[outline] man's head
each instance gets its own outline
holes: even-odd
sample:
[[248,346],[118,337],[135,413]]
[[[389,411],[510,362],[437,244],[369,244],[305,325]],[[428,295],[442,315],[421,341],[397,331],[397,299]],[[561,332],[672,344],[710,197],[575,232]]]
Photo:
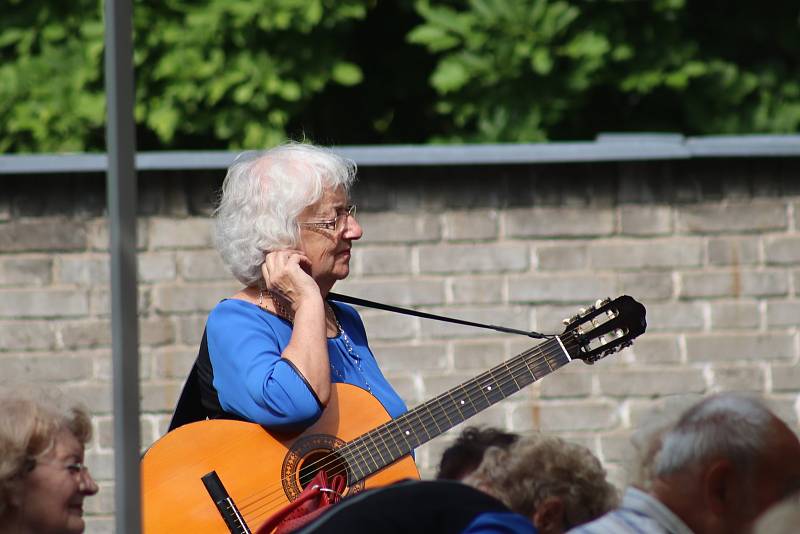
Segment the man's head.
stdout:
[[618,500],[617,490],[606,480],[606,474],[599,461],[587,448],[552,436],[539,434],[521,438],[506,449],[492,447],[488,449],[481,464],[464,482],[480,489],[498,498],[514,511],[529,518],[541,534],[558,534],[599,517],[614,507]]
[[726,393],[710,397],[689,408],[672,428],[663,435],[660,449],[653,460],[651,492],[675,513],[697,534],[714,534],[728,532],[748,532],[756,518],[768,507],[800,487],[800,442],[789,428],[758,400],[736,394]]

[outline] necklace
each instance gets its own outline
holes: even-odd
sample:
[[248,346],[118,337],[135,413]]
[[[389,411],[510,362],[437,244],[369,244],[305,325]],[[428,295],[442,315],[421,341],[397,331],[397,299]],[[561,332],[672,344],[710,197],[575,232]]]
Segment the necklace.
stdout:
[[259,299],[258,306],[266,310],[264,303],[264,295],[266,294],[272,302],[277,315],[291,323],[293,323],[294,315],[292,311],[286,308],[282,301],[275,293],[260,285],[259,290]]
[[[332,314],[337,327],[338,332],[341,338],[347,352],[350,357],[354,362],[357,369],[361,375],[364,382],[365,387],[367,391],[371,392],[371,387],[363,370],[361,363],[361,357],[356,352],[349,337],[339,321],[332,306],[326,302],[328,308]],[[339,369],[338,369],[331,363],[331,371],[338,376],[344,381],[344,377]]]

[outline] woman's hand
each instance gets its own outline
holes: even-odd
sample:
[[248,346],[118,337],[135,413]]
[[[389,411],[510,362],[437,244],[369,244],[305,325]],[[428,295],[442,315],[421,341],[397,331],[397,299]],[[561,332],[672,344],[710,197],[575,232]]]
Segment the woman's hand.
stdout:
[[293,312],[297,312],[302,305],[309,300],[322,300],[319,287],[311,276],[311,262],[301,251],[292,249],[284,249],[267,253],[262,268],[262,273],[268,290],[283,300]]

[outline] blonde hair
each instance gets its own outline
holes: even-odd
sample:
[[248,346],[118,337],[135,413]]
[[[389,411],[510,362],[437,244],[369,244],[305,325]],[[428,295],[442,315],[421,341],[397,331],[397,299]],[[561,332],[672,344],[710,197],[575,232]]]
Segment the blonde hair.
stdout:
[[84,445],[90,440],[92,431],[91,423],[87,412],[80,406],[67,404],[57,392],[36,388],[16,388],[0,388],[0,518],[4,517],[10,505],[10,498],[20,478],[35,464],[35,460],[50,451],[54,445],[56,436],[60,430],[68,430]]
[[512,510],[527,517],[532,517],[538,505],[549,497],[560,497],[564,505],[565,519],[569,526],[573,527],[597,518],[615,507],[618,502],[618,492],[606,479],[606,473],[599,461],[587,448],[556,437],[538,434],[523,437],[506,449],[492,447],[488,449],[481,464],[464,482],[495,496]]

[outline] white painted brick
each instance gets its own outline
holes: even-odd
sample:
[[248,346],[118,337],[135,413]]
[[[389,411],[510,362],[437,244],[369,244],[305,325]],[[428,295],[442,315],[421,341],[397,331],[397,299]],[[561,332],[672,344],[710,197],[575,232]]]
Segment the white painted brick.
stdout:
[[420,270],[424,273],[444,273],[487,272],[491,273],[525,271],[530,267],[528,246],[519,244],[479,245],[471,244],[469,245],[423,245],[418,248]]
[[765,369],[759,366],[754,365],[744,366],[715,366],[712,369],[712,389],[715,391],[743,391],[764,393],[766,389],[766,378]]
[[407,316],[375,311],[377,312],[364,312],[361,314],[369,339],[373,341],[382,340],[390,340],[409,339],[416,336],[417,328],[417,319],[412,317]]
[[512,428],[517,432],[533,430],[539,430],[543,432],[586,431],[610,430],[616,427],[618,423],[618,419],[615,404],[604,401],[591,401],[575,400],[573,401],[542,401],[531,403],[521,403],[513,408],[511,414]]
[[720,329],[755,329],[759,327],[760,323],[760,313],[758,303],[751,301],[733,301],[731,302],[713,302],[710,304],[711,316],[711,328],[715,330]]
[[591,265],[596,268],[603,269],[653,269],[701,266],[703,259],[703,244],[701,240],[694,238],[664,238],[644,241],[636,240],[596,243],[591,244],[589,250]]
[[772,390],[776,392],[796,392],[800,387],[800,367],[795,364],[787,365],[774,364],[771,366],[772,386]]
[[718,233],[751,232],[787,229],[787,207],[784,202],[776,201],[763,201],[765,202],[714,204],[693,205],[677,208],[677,231],[685,233]]
[[497,210],[472,210],[468,211],[461,211],[449,212],[444,214],[443,237],[448,240],[485,240],[497,238],[498,234],[498,222],[499,216]]
[[789,288],[788,273],[782,270],[751,271],[735,270],[728,271],[702,272],[681,273],[681,297],[690,298],[737,297],[746,296],[778,296],[788,294]]
[[207,248],[212,246],[212,220],[207,218],[170,219],[159,217],[155,217],[150,220],[148,236],[149,246],[154,249],[169,248],[181,249],[190,248]]
[[598,374],[601,394],[618,397],[665,395],[672,395],[690,393],[703,393],[706,389],[706,385],[701,368],[689,369],[660,368],[660,369],[612,371],[606,371]]
[[195,312],[208,312],[221,300],[238,291],[238,284],[230,282],[226,284],[161,285],[156,287],[153,294],[155,309],[160,312],[168,313]]
[[358,246],[354,251],[354,255],[358,260],[359,270],[359,274],[368,276],[371,275],[406,275],[411,274],[411,248],[404,246]]
[[48,285],[52,280],[52,271],[53,261],[51,258],[43,256],[23,256],[17,257],[11,256],[11,257],[0,259],[0,286],[34,287]]
[[452,303],[461,304],[493,304],[502,302],[504,291],[505,281],[502,277],[482,276],[480,277],[460,277],[452,280],[451,285]]
[[85,291],[69,290],[39,289],[26,289],[22,290],[0,290],[0,318],[34,318],[57,317],[74,317],[88,315],[89,307],[88,295]]
[[663,334],[651,334],[649,332],[635,340],[632,349],[636,362],[644,365],[661,364],[676,364],[681,362],[681,354],[679,344],[679,339],[677,335]]
[[525,237],[567,237],[611,235],[615,228],[615,215],[612,209],[604,208],[594,208],[582,209],[576,208],[536,207],[538,208],[510,209],[505,212],[506,235],[516,238]]
[[[87,222],[87,239],[89,249],[95,251],[108,251],[110,240],[108,229],[108,218],[102,218],[100,219],[94,219]],[[148,237],[148,233],[147,220],[139,217],[136,224],[136,246],[138,250],[142,250],[147,247]]]
[[138,275],[140,283],[149,283],[156,282],[171,281],[175,279],[177,273],[175,257],[171,252],[164,253],[147,253],[141,254],[137,257],[138,265]]
[[426,343],[418,345],[410,345],[406,344],[400,345],[372,344],[371,348],[382,370],[386,373],[407,370],[427,371],[434,370],[442,370],[448,367],[447,347],[441,343]]
[[792,301],[768,301],[767,306],[767,325],[770,327],[796,327],[800,326],[800,301],[790,300]]
[[703,308],[702,304],[695,302],[687,303],[677,302],[675,303],[645,303],[647,316],[648,332],[659,331],[672,331],[699,330],[704,327],[704,321]]
[[537,266],[539,270],[547,271],[554,270],[578,270],[585,269],[588,265],[588,253],[586,245],[582,242],[576,242],[567,244],[544,245],[536,247]]
[[206,281],[219,280],[223,281],[232,279],[232,275],[222,261],[220,255],[215,251],[181,251],[177,253],[178,271],[183,279],[189,281]]
[[444,279],[400,278],[392,278],[380,280],[371,279],[347,280],[336,285],[333,292],[391,305],[406,306],[441,304],[445,301],[444,286]]
[[674,290],[673,278],[671,273],[667,271],[661,271],[657,272],[631,272],[620,273],[617,277],[618,292],[621,294],[627,294],[632,296],[637,299],[658,300],[668,299],[672,297]]
[[559,303],[565,302],[590,303],[597,299],[616,294],[616,283],[612,276],[604,275],[585,276],[571,275],[526,275],[526,276],[509,276],[509,298],[510,302]]
[[686,336],[687,355],[689,362],[713,362],[748,361],[788,360],[795,356],[794,340],[792,335],[777,333],[759,334],[753,333],[729,334],[691,334]]
[[708,242],[708,251],[709,263],[712,265],[754,265],[759,263],[759,237],[720,237],[718,238],[710,238]]
[[40,251],[50,253],[57,251],[73,251],[84,250],[87,245],[86,225],[82,221],[57,217],[48,217],[35,220],[12,220],[0,225],[0,251],[8,252]]
[[51,322],[37,321],[0,321],[0,351],[17,350],[47,350],[55,348],[56,344],[56,337],[54,329]]
[[364,231],[362,241],[367,244],[382,243],[414,243],[436,241],[440,239],[442,235],[441,224],[436,216],[424,214],[376,213],[359,214],[359,221]]
[[453,343],[453,356],[455,369],[464,369],[485,371],[498,365],[515,354],[515,352],[507,350],[504,342],[497,340],[484,340],[476,341],[457,341]]
[[663,235],[671,233],[672,227],[672,210],[669,206],[657,205],[625,205],[620,208],[621,229],[623,234],[640,236],[649,235]]
[[800,263],[800,237],[796,236],[779,236],[770,238],[765,241],[765,249],[766,263],[771,264],[783,265],[790,264],[796,264]]
[[89,379],[92,373],[92,361],[89,357],[65,354],[59,355],[23,354],[18,353],[0,356],[0,367],[2,371],[0,375],[0,383],[20,383],[59,382]]
[[577,398],[590,396],[592,392],[592,381],[593,373],[576,366],[569,366],[578,370],[566,369],[560,369],[556,372],[545,376],[541,381],[541,398],[545,399],[562,398]]
[[82,286],[95,286],[101,284],[108,285],[110,280],[110,268],[108,256],[93,255],[89,256],[85,255],[67,255],[57,258],[56,265],[56,269],[60,282],[67,284],[76,284]]
[[[528,322],[524,313],[518,308],[505,306],[501,307],[491,306],[479,308],[470,308],[462,307],[457,309],[451,308],[428,310],[433,313],[473,322],[503,326],[516,329],[527,330]],[[421,336],[427,338],[474,337],[492,335],[497,335],[493,331],[469,326],[430,320],[420,320]]]

